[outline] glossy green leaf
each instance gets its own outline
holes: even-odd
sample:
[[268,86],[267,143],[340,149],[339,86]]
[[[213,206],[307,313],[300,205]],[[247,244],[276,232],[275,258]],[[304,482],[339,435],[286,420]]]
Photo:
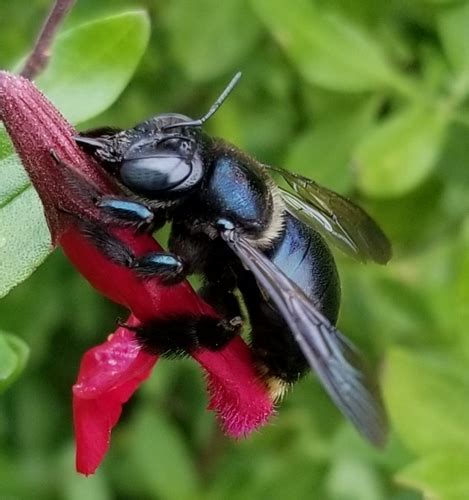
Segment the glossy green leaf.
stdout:
[[323,120],[295,140],[289,152],[286,163],[288,169],[311,178],[320,184],[339,192],[346,192],[352,186],[352,171],[351,167],[352,151],[357,142],[365,135],[371,123],[377,102],[373,100],[365,104],[334,115],[327,119]]
[[443,448],[469,448],[469,435],[467,431],[467,423],[469,419],[469,375],[465,366],[459,367],[453,360],[452,364],[447,358],[434,359],[395,348],[388,354],[384,383],[384,391],[393,426],[407,447],[417,453],[437,452]]
[[27,278],[43,261],[52,249],[49,232],[39,197],[31,186],[29,180],[16,155],[12,155],[0,160],[0,297],[4,296],[15,286]]
[[415,188],[427,178],[435,165],[442,148],[447,124],[446,118],[434,109],[414,105],[394,114],[371,130],[360,144],[354,154],[358,175],[357,180],[360,187],[366,194],[376,197],[389,197],[402,195]]
[[147,45],[150,31],[148,15],[143,11],[131,11],[102,18],[80,25],[65,32],[58,36],[51,50],[52,56],[46,69],[37,80],[38,85],[70,122],[75,124],[89,119],[103,111],[113,103],[123,90],[132,76]]
[[241,62],[253,48],[261,32],[259,25],[255,17],[251,14],[247,0],[224,0],[222,9],[218,0],[173,0],[168,6],[165,20],[169,30],[170,49],[172,54],[184,73],[192,80],[201,81],[208,81],[227,72],[235,72],[242,69]]
[[469,477],[468,473],[469,455],[469,449],[459,449],[447,450],[443,451],[427,456],[405,468],[397,475],[396,480],[400,483],[405,485],[422,491],[426,499],[433,500],[460,500],[469,498]]
[[29,350],[26,344],[19,338],[13,335],[0,332],[0,393],[4,390],[15,380],[25,367],[29,354]]
[[310,0],[295,0],[288,2],[280,0],[250,0],[255,12],[265,24],[272,35],[283,48],[303,77],[310,82],[335,90],[353,92],[380,88],[394,81],[397,77],[392,67],[387,60],[377,40],[375,40],[362,28],[333,10],[318,7]]

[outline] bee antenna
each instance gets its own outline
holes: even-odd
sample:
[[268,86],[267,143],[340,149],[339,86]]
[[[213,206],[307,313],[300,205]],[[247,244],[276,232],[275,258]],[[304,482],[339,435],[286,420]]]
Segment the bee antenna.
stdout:
[[74,138],[75,142],[79,144],[79,145],[91,147],[96,149],[97,148],[103,147],[105,145],[104,141],[98,138],[89,137],[85,136],[75,136]]
[[238,83],[242,75],[242,72],[237,72],[223,91],[210,108],[208,112],[203,116],[199,119],[191,121],[183,122],[179,122],[163,127],[163,130],[165,130],[182,126],[187,127],[199,127],[203,125],[211,116],[213,116],[229,95],[233,90]]

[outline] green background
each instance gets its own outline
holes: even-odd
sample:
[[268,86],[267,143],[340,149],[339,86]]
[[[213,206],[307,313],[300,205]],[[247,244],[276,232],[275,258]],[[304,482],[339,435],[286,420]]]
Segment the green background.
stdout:
[[[85,478],[75,474],[71,422],[71,389],[82,353],[104,339],[124,312],[97,295],[56,250],[28,280],[13,289],[43,261],[49,249],[40,207],[14,155],[0,133],[0,297],[0,399],[0,499],[226,499],[415,500],[420,499],[463,500],[469,497],[469,167],[469,2],[437,0],[316,0],[182,0],[114,1],[79,0],[58,38],[51,64],[37,83],[68,117],[82,129],[101,125],[130,126],[158,112],[174,111],[196,117],[204,113],[235,71],[243,71],[242,82],[206,129],[231,141],[265,162],[290,168],[358,201],[379,221],[394,243],[394,259],[386,267],[359,264],[337,254],[343,285],[343,302],[339,326],[378,366],[393,427],[391,438],[384,452],[371,449],[342,418],[312,376],[299,383],[280,406],[274,422],[246,441],[234,442],[222,437],[211,414],[205,412],[206,398],[201,370],[191,361],[161,361],[148,382],[134,395],[113,435],[112,449],[95,477]],[[0,0],[0,67],[14,69],[31,46],[50,2],[43,0]]]

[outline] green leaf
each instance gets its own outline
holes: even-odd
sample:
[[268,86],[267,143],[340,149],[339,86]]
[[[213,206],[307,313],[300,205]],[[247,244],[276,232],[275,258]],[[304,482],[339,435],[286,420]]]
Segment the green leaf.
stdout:
[[28,346],[20,339],[13,335],[0,332],[0,393],[6,389],[19,375],[23,370],[26,364],[29,354]]
[[464,3],[467,0],[421,0],[422,2],[435,5],[452,5]]
[[402,195],[415,188],[426,179],[434,166],[441,152],[447,124],[446,117],[435,110],[417,105],[413,105],[393,115],[370,131],[358,147],[354,157],[358,168],[358,183],[360,187],[366,194],[376,197],[389,197]]
[[332,89],[342,91],[360,91],[380,88],[394,81],[398,78],[386,58],[378,42],[352,21],[331,10],[317,7],[310,0],[295,0],[288,2],[280,0],[251,0],[251,4],[259,17],[265,24],[274,37],[284,49],[301,74],[308,81]]
[[[461,4],[443,9],[438,17],[438,30],[446,54],[454,70],[465,75],[467,80],[469,76],[469,30],[467,29],[469,22],[469,3],[463,2]],[[465,83],[469,84],[469,80]]]
[[380,482],[377,472],[371,465],[354,457],[349,457],[345,456],[338,459],[333,463],[327,479],[327,487],[331,498],[343,500],[351,500],[355,499],[366,500],[384,500],[383,486]]
[[234,72],[240,68],[241,62],[253,48],[259,37],[260,33],[259,24],[256,19],[249,11],[247,0],[224,0],[222,8],[218,0],[173,0],[169,4],[165,19],[169,33],[170,49],[174,58],[191,80],[200,81],[208,81],[227,72]]
[[395,348],[389,352],[384,381],[384,392],[393,426],[409,449],[419,453],[437,452],[442,449],[464,447],[469,450],[469,435],[467,431],[467,423],[469,419],[469,376],[465,367],[456,366],[455,359],[433,359]]
[[286,162],[288,169],[314,179],[318,183],[340,192],[346,192],[352,185],[352,172],[350,168],[353,148],[360,138],[364,136],[371,122],[378,101],[374,99],[361,105],[323,120],[319,122],[295,141],[290,149]]
[[456,270],[455,268],[454,290],[450,290],[450,295],[454,306],[453,314],[450,315],[449,321],[455,332],[455,336],[459,341],[457,347],[459,352],[469,359],[469,338],[467,334],[467,325],[469,325],[469,231],[469,218],[466,218],[463,228],[461,240],[457,249],[459,254],[455,260]]
[[43,211],[42,205],[37,194],[32,187],[24,170],[17,156],[12,155],[0,161],[0,297],[4,296],[15,286],[27,278],[43,261],[52,250],[50,235]]
[[234,500],[257,499],[282,500],[287,498],[298,499],[304,499],[311,498],[311,492],[314,491],[314,498],[321,499],[326,498],[322,488],[320,476],[321,472],[320,465],[303,450],[292,449],[289,441],[293,436],[289,434],[286,442],[280,440],[270,445],[281,453],[272,453],[268,446],[247,446],[240,449],[239,443],[222,463],[211,483],[211,488],[206,496],[210,500],[222,500],[227,499]]
[[432,43],[427,43],[420,46],[418,57],[420,61],[422,77],[422,87],[425,86],[426,90],[425,92],[430,96],[438,95],[446,86],[448,81],[450,78],[450,70],[446,60],[440,49],[437,49]]
[[0,334],[0,389],[3,390],[11,378],[15,371],[17,363],[17,358],[16,354],[7,341],[4,334]]
[[126,458],[126,468],[133,467],[133,482],[137,477],[140,484],[140,489],[162,500],[171,500],[175,498],[183,500],[197,498],[198,488],[198,478],[184,438],[175,426],[161,414],[148,410],[142,410],[135,422],[131,439],[129,454]]
[[265,163],[276,164],[284,155],[285,148],[290,142],[290,138],[295,128],[297,120],[291,93],[292,83],[290,74],[287,70],[288,64],[279,50],[274,50],[270,47],[263,47],[256,50],[256,58],[243,66],[243,80],[236,90],[224,104],[221,112],[216,114],[207,124],[207,129],[218,137],[222,137],[259,158]]
[[[14,149],[9,137],[4,127],[3,123],[0,122],[0,160],[1,160],[14,153]],[[1,190],[1,185],[0,188]]]
[[37,79],[38,86],[45,93],[68,120],[75,124],[90,119],[105,110],[113,103],[123,90],[132,76],[147,46],[150,30],[149,20],[145,11],[131,11],[94,20],[71,29],[58,36],[51,49],[52,56],[46,70]]
[[455,450],[443,451],[436,454],[424,457],[419,461],[407,467],[398,474],[396,478],[399,483],[422,491],[426,499],[431,500],[459,500],[469,498],[469,477],[468,473],[469,453],[469,449],[453,449]]

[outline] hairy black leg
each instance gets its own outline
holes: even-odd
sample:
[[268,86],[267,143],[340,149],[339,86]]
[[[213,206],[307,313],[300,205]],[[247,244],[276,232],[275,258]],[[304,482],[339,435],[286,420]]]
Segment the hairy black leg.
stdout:
[[309,371],[309,366],[284,319],[265,298],[255,279],[249,271],[238,272],[239,287],[243,296],[249,315],[251,329],[250,336],[250,346],[260,371],[265,377],[267,381],[272,378],[279,379],[286,384],[294,383]]
[[149,277],[158,276],[167,285],[179,283],[186,278],[187,274],[184,262],[177,255],[167,252],[152,252],[135,259],[131,267],[142,277]]
[[233,334],[240,334],[244,323],[241,314],[239,302],[232,289],[227,288],[223,282],[223,281],[212,283],[206,283],[198,292],[204,300],[214,308],[223,318],[218,324],[228,332],[233,332]]
[[238,332],[238,326],[233,326],[212,317],[191,315],[187,314],[153,320],[138,327],[124,326],[135,332],[138,341],[147,352],[157,355],[174,356],[183,356],[199,348],[203,348],[215,351],[223,348]]
[[159,211],[157,215],[153,210],[143,203],[129,198],[110,196],[103,196],[96,201],[96,205],[102,212],[105,216],[107,222],[114,225],[135,227],[138,233],[151,233],[163,226],[167,219],[163,210]]
[[93,203],[96,203],[101,196],[99,188],[79,173],[76,168],[62,160],[54,149],[50,149],[49,152],[53,160],[62,168],[62,172],[64,176],[64,181],[76,198],[89,200]]
[[80,221],[80,229],[82,234],[88,238],[97,249],[105,255],[108,259],[117,264],[134,270],[139,275],[143,277],[159,277],[164,284],[172,284],[183,280],[187,274],[184,262],[177,255],[167,252],[151,252],[139,257],[135,256],[131,250],[124,244],[110,233],[103,227],[89,221]]
[[96,205],[106,216],[109,220],[117,224],[122,225],[136,226],[138,229],[150,226],[153,224],[155,218],[154,214],[150,208],[140,202],[124,198],[120,198],[109,196],[104,196],[96,201]]
[[241,321],[239,302],[233,291],[237,288],[236,277],[231,267],[230,255],[224,242],[210,239],[204,232],[193,232],[193,220],[186,223],[173,223],[172,230],[169,241],[170,250],[177,254],[186,262],[190,262],[191,269],[190,273],[199,273],[203,275],[204,285],[198,292],[218,313],[229,321],[234,320],[233,324]]
[[259,314],[250,316],[251,324],[251,347],[254,357],[262,371],[268,377],[274,377],[282,380],[287,384],[296,382],[309,371],[309,366],[288,327],[282,318],[278,315],[271,314],[265,310],[266,314]]
[[[202,272],[206,281],[199,293],[218,313],[222,319],[217,319],[205,316],[179,315],[170,318],[156,319],[137,328],[132,328],[136,333],[138,340],[150,353],[164,353],[168,355],[181,355],[198,348],[205,348],[211,350],[217,350],[222,348],[234,337],[240,334],[243,323],[240,312],[239,302],[233,291],[236,286],[235,276],[221,255],[215,255],[211,250],[201,252],[206,267],[197,269]],[[185,252],[184,257],[189,258],[199,250],[203,250],[201,241],[197,238],[186,238],[179,248]]]
[[236,287],[236,283],[230,273],[226,272],[219,275],[216,281],[208,281],[206,276],[206,281],[202,288],[198,292],[201,297],[208,303],[222,316],[226,318],[233,318],[241,315],[239,301],[234,292]]
[[173,222],[168,244],[170,251],[180,256],[189,267],[188,274],[200,273],[204,273],[204,270],[208,264],[208,259],[210,251],[210,242],[205,234],[192,234],[188,225]]
[[71,166],[62,160],[53,149],[49,151],[55,162],[62,167],[67,184],[77,197],[89,199],[93,203],[100,209],[106,222],[112,224],[120,226],[132,226],[136,228],[138,232],[152,232],[162,227],[166,221],[166,217],[163,211],[157,215],[143,203],[128,197],[108,196],[103,194],[97,187],[82,176]]

